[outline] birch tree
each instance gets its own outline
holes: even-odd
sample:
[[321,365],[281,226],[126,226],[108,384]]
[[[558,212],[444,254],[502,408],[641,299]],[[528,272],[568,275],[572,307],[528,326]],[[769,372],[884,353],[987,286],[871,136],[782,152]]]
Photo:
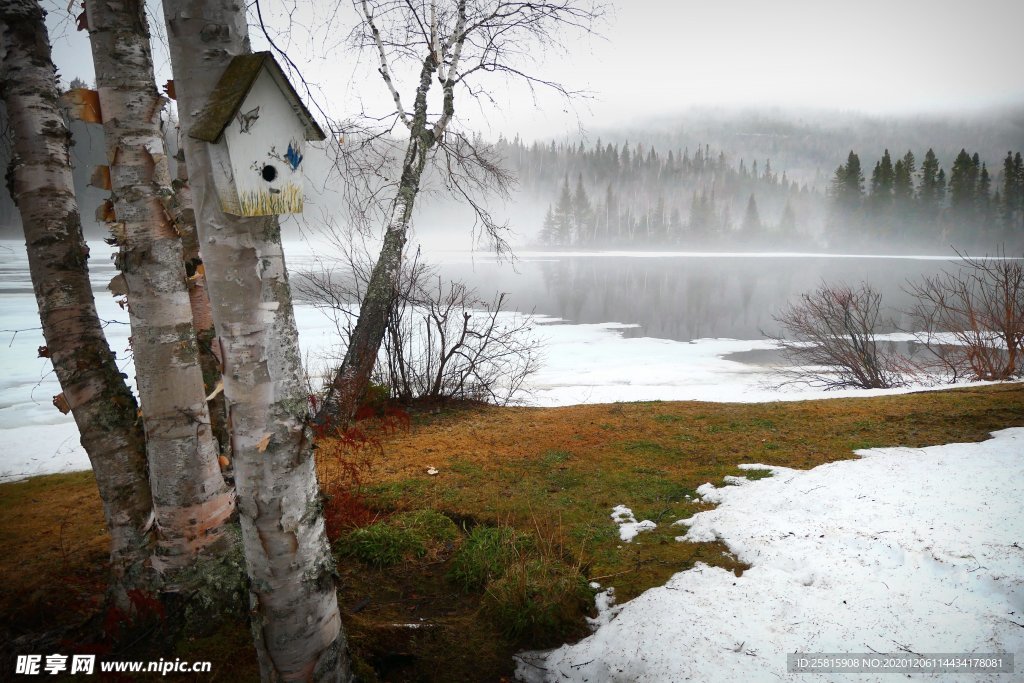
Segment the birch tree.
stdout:
[[[230,444],[227,426],[227,408],[222,389],[220,367],[220,361],[215,350],[216,336],[202,258],[200,251],[187,165],[184,158],[177,118],[171,110],[169,120],[169,126],[176,141],[174,148],[175,176],[171,184],[171,192],[166,203],[168,211],[182,242],[182,253],[196,339],[200,366],[202,371],[211,426],[225,465],[230,465]],[[165,141],[168,136],[165,130]]]
[[332,380],[318,419],[351,420],[370,378],[386,329],[389,311],[395,303],[403,252],[414,208],[428,162],[435,161],[447,190],[472,207],[482,231],[495,238],[499,252],[503,247],[498,226],[480,199],[480,191],[505,189],[511,179],[488,150],[455,126],[457,105],[462,99],[492,101],[482,77],[493,76],[524,82],[529,88],[544,87],[569,97],[575,94],[556,82],[530,73],[538,54],[561,46],[564,36],[573,31],[590,32],[603,8],[583,0],[542,0],[534,3],[505,0],[459,0],[441,3],[431,0],[352,0],[361,21],[352,35],[356,48],[374,53],[381,78],[395,108],[385,119],[406,131],[407,137],[385,226],[383,245],[368,282],[359,315],[340,369]]
[[220,471],[217,444],[212,431],[184,267],[181,240],[163,203],[171,197],[169,170],[160,123],[164,100],[156,90],[144,1],[138,0],[87,0],[85,7],[104,130],[114,220],[109,225],[120,250],[116,260],[121,274],[112,282],[112,289],[127,296],[138,387],[142,409],[157,531],[157,550],[152,563],[159,570],[175,570],[189,565],[197,554],[220,541],[234,507],[234,492],[226,487]]
[[79,429],[82,445],[90,460],[103,505],[106,526],[111,538],[111,592],[114,604],[124,610],[131,610],[130,593],[148,590],[152,580],[147,568],[152,546],[152,509],[142,427],[137,417],[138,408],[103,334],[87,272],[88,248],[82,236],[81,222],[72,182],[68,130],[58,108],[58,95],[42,8],[33,0],[3,0],[0,4],[0,83],[14,135],[14,156],[10,170],[11,190],[22,216],[31,276],[46,344],[39,353],[50,358],[63,391],[54,401],[66,413],[69,409]]
[[350,678],[344,632],[337,603],[333,561],[326,536],[315,472],[311,433],[307,423],[307,396],[277,217],[245,218],[223,214],[213,185],[212,164],[206,144],[188,135],[232,56],[250,52],[244,6],[229,0],[165,0],[163,5],[194,207],[215,324],[223,355],[224,392],[229,405],[239,515],[250,586],[252,625],[262,677],[264,681],[338,681]]

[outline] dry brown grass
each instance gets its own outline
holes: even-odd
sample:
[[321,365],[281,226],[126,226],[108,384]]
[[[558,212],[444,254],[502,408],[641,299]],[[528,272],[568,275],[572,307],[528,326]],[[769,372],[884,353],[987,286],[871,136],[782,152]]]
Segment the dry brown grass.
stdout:
[[0,555],[0,633],[20,634],[52,625],[53,615],[75,610],[86,612],[98,603],[97,591],[103,590],[109,542],[93,477],[89,471],[36,478],[0,486],[0,548],[5,549]]
[[[379,434],[379,443],[358,453],[361,489],[375,516],[394,510],[436,509],[464,522],[506,523],[559,542],[565,556],[626,599],[699,561],[743,571],[720,544],[676,544],[674,522],[706,507],[692,498],[697,485],[741,472],[737,464],[754,462],[800,468],[852,457],[854,449],[881,446],[917,446],[985,440],[991,430],[1024,425],[1024,386],[1020,383],[885,397],[768,404],[642,403],[579,406],[553,409],[470,407],[418,416],[409,430]],[[445,582],[443,565],[431,562],[373,571],[348,558],[341,563],[340,601],[354,649],[381,668],[391,667],[387,680],[441,680],[457,671],[475,680],[495,680],[510,673],[508,654],[516,648],[484,621],[477,596],[466,595]],[[0,637],[15,635],[85,613],[102,585],[107,544],[92,475],[80,472],[0,485],[0,542],[6,550],[0,558]],[[236,651],[248,638],[241,624],[238,631],[184,644],[190,657],[224,663],[220,680],[229,680],[252,655]],[[660,526],[626,545],[608,515],[615,504],[631,505],[638,519],[653,518]],[[337,444],[323,443],[319,467],[321,478],[337,483],[350,480],[338,458],[346,457]],[[422,618],[434,626],[416,632],[393,625]],[[426,474],[428,466],[439,468],[436,477]]]

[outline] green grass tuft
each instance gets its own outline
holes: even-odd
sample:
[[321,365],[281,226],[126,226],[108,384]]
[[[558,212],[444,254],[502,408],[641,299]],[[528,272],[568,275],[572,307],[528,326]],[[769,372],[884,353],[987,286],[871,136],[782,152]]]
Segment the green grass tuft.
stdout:
[[474,528],[468,537],[453,557],[448,578],[468,591],[484,587],[488,581],[503,576],[507,569],[521,558],[524,553],[532,549],[534,544],[530,537],[507,526],[485,526],[481,525]]
[[552,644],[560,641],[568,634],[580,628],[580,614],[586,612],[593,599],[593,592],[578,568],[550,558],[541,557],[528,559],[511,565],[503,576],[488,583],[484,606],[506,636],[517,640],[524,639],[533,644]]
[[388,519],[354,531],[341,539],[337,545],[339,553],[350,555],[365,563],[379,568],[391,566],[403,561],[411,561],[430,556],[436,557],[451,549],[459,534],[459,530],[451,519],[433,510],[418,510],[397,514]]

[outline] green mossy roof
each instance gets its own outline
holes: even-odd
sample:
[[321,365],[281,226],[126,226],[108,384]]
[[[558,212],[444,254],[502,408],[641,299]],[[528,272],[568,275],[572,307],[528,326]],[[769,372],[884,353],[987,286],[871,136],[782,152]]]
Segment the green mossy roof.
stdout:
[[211,143],[216,142],[238,111],[262,70],[267,67],[304,126],[307,140],[323,140],[326,136],[302,101],[270,52],[258,52],[235,56],[228,65],[210,96],[209,100],[190,131],[191,137]]

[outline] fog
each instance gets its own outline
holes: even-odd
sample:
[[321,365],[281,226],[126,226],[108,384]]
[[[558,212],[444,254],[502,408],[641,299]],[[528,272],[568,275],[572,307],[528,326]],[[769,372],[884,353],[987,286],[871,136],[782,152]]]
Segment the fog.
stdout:
[[[742,0],[708,3],[612,2],[592,33],[578,30],[528,60],[534,71],[582,92],[569,102],[500,81],[489,82],[491,98],[467,99],[452,126],[491,154],[515,178],[508,194],[482,191],[477,198],[507,230],[503,235],[523,259],[519,266],[494,267],[471,208],[446,193],[444,173],[429,169],[416,205],[410,249],[420,248],[427,262],[459,263],[449,252],[475,250],[477,270],[448,269],[484,289],[508,289],[516,307],[585,322],[619,321],[641,325],[635,333],[684,340],[707,335],[750,337],[771,326],[771,310],[825,276],[855,282],[869,278],[898,300],[901,281],[920,272],[920,261],[880,261],[768,260],[567,256],[563,252],[775,252],[953,256],[954,248],[976,254],[1024,249],[1024,206],[1012,155],[1024,149],[1024,86],[1012,67],[1024,60],[1024,45],[1013,35],[1024,16],[1021,3],[997,0],[975,2],[829,3],[803,1],[771,4]],[[282,42],[313,87],[304,93],[320,116],[342,118],[385,111],[391,104],[371,54],[358,54],[347,37],[351,7],[331,15],[324,3],[299,3],[288,10],[265,7],[268,32]],[[325,229],[348,235],[356,227],[346,201],[359,194],[360,178],[334,159],[360,143],[358,134],[307,152],[307,210],[281,220],[287,240],[320,239]],[[75,180],[87,235],[102,238],[106,229],[92,218],[104,192],[86,185],[92,167],[105,161],[99,128],[73,122]],[[85,34],[72,31],[66,7],[54,5],[49,18],[61,79],[92,78]],[[5,188],[0,191],[0,237],[18,236],[18,217]],[[157,81],[169,76],[158,6],[153,6]],[[864,179],[850,197],[838,190],[853,151]],[[359,236],[372,254],[384,222],[382,213],[368,216]],[[923,166],[930,149],[942,178],[941,193],[927,183]],[[253,47],[266,48],[263,33],[253,27]],[[405,144],[398,135],[390,140],[399,154]],[[678,318],[663,315],[671,309],[688,311]],[[394,164],[380,182],[395,180]],[[387,191],[377,209],[387,209]]]

